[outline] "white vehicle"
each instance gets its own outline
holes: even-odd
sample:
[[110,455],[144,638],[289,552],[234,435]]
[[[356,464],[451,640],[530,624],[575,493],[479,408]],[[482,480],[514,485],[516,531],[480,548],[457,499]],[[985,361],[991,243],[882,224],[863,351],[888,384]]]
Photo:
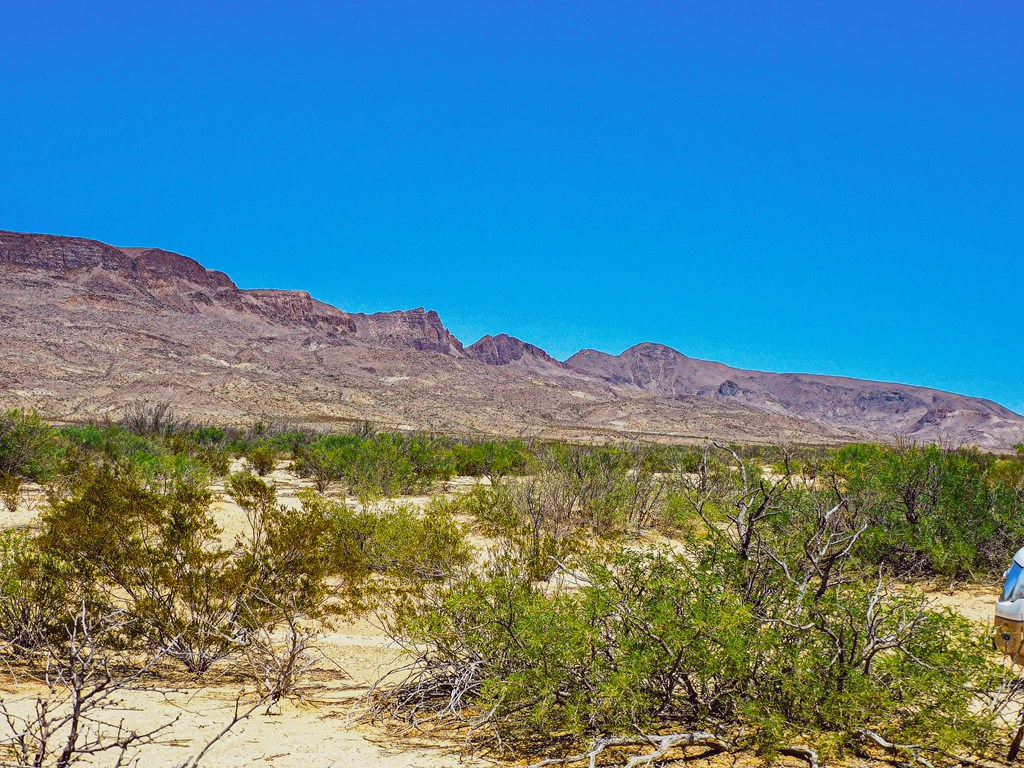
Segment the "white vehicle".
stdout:
[[997,603],[995,613],[995,642],[997,647],[1015,659],[1019,663],[1024,663],[1024,547],[1015,554],[1011,565],[1004,575],[1004,584],[1002,593]]

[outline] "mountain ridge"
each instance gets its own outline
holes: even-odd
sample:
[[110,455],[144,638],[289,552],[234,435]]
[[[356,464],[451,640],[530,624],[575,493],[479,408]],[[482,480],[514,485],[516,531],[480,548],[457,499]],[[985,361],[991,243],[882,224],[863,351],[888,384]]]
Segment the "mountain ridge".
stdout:
[[421,308],[369,314],[347,312],[313,298],[307,291],[239,288],[226,273],[207,269],[194,259],[158,248],[118,247],[87,239],[0,231],[0,308],[8,343],[0,367],[9,385],[0,392],[7,405],[24,405],[76,419],[114,412],[132,398],[182,399],[187,407],[221,417],[279,416],[318,424],[366,418],[401,427],[607,439],[633,434],[668,440],[708,437],[769,441],[838,442],[899,436],[1008,450],[1024,440],[1024,418],[991,401],[916,386],[823,375],[749,371],[691,357],[660,343],[642,342],[617,355],[585,349],[560,362],[539,347],[504,333],[487,335],[467,347],[446,327],[437,312]]

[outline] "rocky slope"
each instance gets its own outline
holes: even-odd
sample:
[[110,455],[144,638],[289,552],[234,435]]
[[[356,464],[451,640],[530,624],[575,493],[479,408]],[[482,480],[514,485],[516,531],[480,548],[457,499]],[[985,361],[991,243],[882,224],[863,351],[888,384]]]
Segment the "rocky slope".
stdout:
[[496,336],[486,335],[466,349],[466,356],[492,366],[515,366],[541,373],[555,375],[566,372],[567,368],[565,364],[555,359],[542,349],[534,345],[503,333]]
[[832,442],[903,435],[1003,450],[1024,441],[1024,419],[993,403],[927,389],[821,376],[759,373],[692,359],[661,345],[641,344],[617,357],[585,349],[563,364],[535,346],[503,334],[487,336],[467,348],[448,331],[436,313],[418,309],[366,315],[347,313],[298,291],[241,290],[223,273],[208,270],[190,258],[158,249],[114,247],[86,239],[0,232],[0,405],[35,407],[54,418],[77,419],[115,414],[134,400],[171,400],[197,416],[238,421],[264,416],[320,425],[370,420],[385,426],[473,433],[518,434],[584,439],[637,435],[666,440],[689,440],[712,436],[733,440]]
[[988,400],[963,396],[922,387],[819,375],[769,373],[736,369],[719,363],[693,359],[663,345],[643,343],[614,356],[591,350],[582,350],[567,361],[567,367],[579,373],[603,379],[618,387],[671,397],[695,396],[720,402],[730,402],[773,413],[790,415],[843,428],[863,430],[882,436],[902,435],[924,442],[945,442],[1005,448],[1021,442],[1022,418],[1006,408]]

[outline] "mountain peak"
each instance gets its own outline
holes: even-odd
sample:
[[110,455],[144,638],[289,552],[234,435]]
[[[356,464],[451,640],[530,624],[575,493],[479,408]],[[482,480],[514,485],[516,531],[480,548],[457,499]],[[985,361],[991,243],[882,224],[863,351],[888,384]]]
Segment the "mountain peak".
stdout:
[[619,357],[655,357],[692,359],[677,350],[664,344],[649,342],[641,342],[630,347],[623,352]]
[[504,333],[494,336],[486,335],[466,349],[467,356],[493,366],[504,366],[519,362],[530,363],[547,367],[564,368],[564,364],[556,360],[541,348]]

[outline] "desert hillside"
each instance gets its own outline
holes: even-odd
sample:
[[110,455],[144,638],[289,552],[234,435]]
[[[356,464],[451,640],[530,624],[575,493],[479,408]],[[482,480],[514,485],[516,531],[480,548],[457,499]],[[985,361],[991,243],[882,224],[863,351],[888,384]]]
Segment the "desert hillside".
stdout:
[[420,309],[364,315],[348,313],[318,301],[304,291],[240,290],[225,273],[208,270],[190,258],[154,248],[120,248],[81,238],[0,232],[0,316],[5,340],[0,352],[3,406],[34,407],[53,419],[76,420],[115,414],[135,400],[171,400],[190,413],[223,421],[270,417],[317,425],[372,421],[385,427],[594,440],[636,435],[664,441],[688,441],[709,436],[737,441],[831,443],[898,436],[1004,451],[1024,441],[1024,418],[992,402],[918,387],[803,374],[760,373],[694,359],[658,344],[640,344],[617,356],[585,349],[562,363],[535,346],[501,333],[465,346],[447,330],[437,313]]

